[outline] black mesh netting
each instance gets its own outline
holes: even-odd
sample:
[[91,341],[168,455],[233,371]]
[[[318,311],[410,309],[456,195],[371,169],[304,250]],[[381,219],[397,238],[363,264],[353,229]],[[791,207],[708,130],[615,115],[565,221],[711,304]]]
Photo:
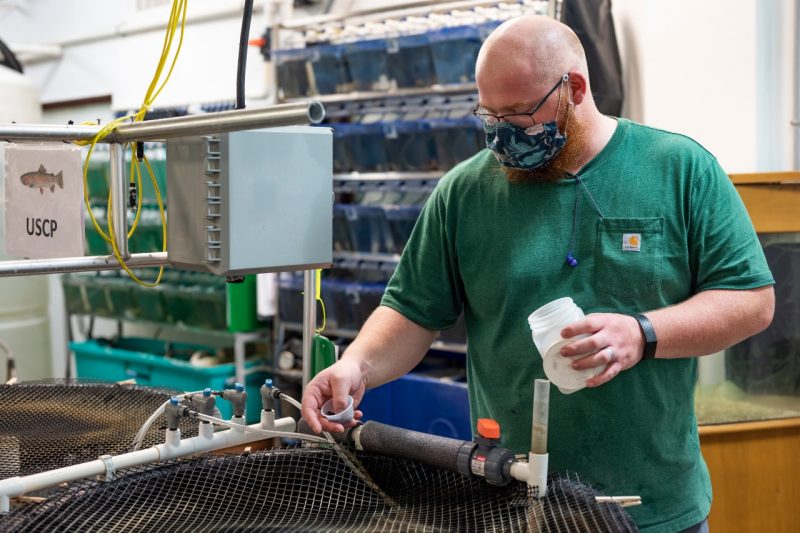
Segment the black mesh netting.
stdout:
[[87,480],[71,484],[42,503],[25,505],[0,518],[0,530],[9,532],[72,531],[148,531],[173,532],[300,531],[329,532],[420,531],[541,531],[566,532],[637,531],[633,521],[619,505],[595,502],[596,492],[580,482],[576,475],[551,478],[546,499],[529,499],[527,486],[516,482],[506,487],[494,487],[479,479],[468,479],[456,473],[427,467],[418,463],[361,452],[355,452],[371,480],[355,472],[336,450],[317,448],[282,448],[240,456],[210,456],[129,470],[122,477],[110,482]]
[[[0,386],[0,479],[18,475],[27,475],[97,459],[99,455],[124,453],[128,451],[136,434],[148,418],[174,391],[127,385],[71,380],[48,380]],[[163,416],[151,427],[142,444],[142,448],[163,442]],[[197,435],[197,424],[186,420],[181,425],[183,436]]]

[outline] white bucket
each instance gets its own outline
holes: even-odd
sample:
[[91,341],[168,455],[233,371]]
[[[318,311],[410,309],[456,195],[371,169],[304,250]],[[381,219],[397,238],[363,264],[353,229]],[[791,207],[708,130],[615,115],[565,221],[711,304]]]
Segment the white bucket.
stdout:
[[[18,379],[29,380],[52,377],[49,310],[49,280],[46,276],[0,277],[0,339],[13,353]],[[35,83],[23,75],[0,65],[0,123],[36,123],[42,120],[38,90]],[[3,149],[0,146],[0,260],[7,259],[4,254],[4,176],[5,169]],[[6,380],[6,353],[0,348],[0,383]]]
[[559,353],[562,347],[576,340],[589,337],[587,333],[568,339],[564,339],[559,332],[566,326],[580,320],[585,316],[583,312],[570,297],[563,297],[546,304],[535,311],[528,318],[528,322],[532,332],[533,341],[543,360],[543,366],[546,376],[563,394],[570,394],[586,387],[586,381],[600,373],[604,367],[599,367],[581,370],[572,369],[573,360],[582,356],[564,357]]

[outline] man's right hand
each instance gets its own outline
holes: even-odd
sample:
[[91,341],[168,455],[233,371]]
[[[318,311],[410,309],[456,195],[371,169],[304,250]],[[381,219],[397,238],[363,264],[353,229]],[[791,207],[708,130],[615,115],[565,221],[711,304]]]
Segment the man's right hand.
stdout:
[[[333,410],[338,413],[347,407],[347,395],[353,396],[353,408],[358,406],[362,400],[366,390],[366,381],[359,365],[355,360],[342,359],[330,367],[324,370],[308,383],[302,398],[302,416],[312,431],[319,433],[324,430],[330,432],[343,432],[346,428],[341,424],[328,421],[321,413],[321,408],[329,399],[333,398]],[[355,419],[346,426],[352,427],[362,415],[362,411],[355,411]]]

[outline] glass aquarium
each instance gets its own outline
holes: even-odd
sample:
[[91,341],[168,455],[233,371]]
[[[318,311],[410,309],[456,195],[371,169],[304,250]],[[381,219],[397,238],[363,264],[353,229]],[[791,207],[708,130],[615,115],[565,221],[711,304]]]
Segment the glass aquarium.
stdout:
[[700,358],[698,364],[698,380],[695,397],[697,418],[700,425],[745,422],[800,417],[800,233],[765,233],[759,235],[764,251],[775,281],[775,314],[772,324],[764,331],[735,345],[720,353]]

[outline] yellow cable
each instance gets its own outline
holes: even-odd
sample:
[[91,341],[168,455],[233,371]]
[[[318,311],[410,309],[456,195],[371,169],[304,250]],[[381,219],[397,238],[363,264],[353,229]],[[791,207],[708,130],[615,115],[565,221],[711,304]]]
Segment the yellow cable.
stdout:
[[182,48],[184,34],[186,11],[187,5],[184,1],[183,7],[183,11],[181,19],[181,28],[178,45],[172,63],[165,79],[163,83],[153,96],[151,100],[154,101],[158,96],[161,92],[170,78],[177,61],[178,56]]
[[[158,275],[155,281],[151,283],[143,281],[136,276],[127,265],[122,256],[116,241],[115,233],[113,225],[113,207],[109,204],[108,219],[108,230],[111,237],[111,244],[113,253],[123,269],[133,281],[145,287],[152,288],[156,287],[160,282],[163,276],[164,266],[160,266]],[[148,159],[145,157],[144,162],[150,176],[153,187],[155,191],[162,223],[162,251],[167,252],[167,242],[166,219],[160,192],[154,173]]]
[[75,141],[76,144],[83,145],[90,144],[83,170],[84,192],[84,200],[87,211],[96,230],[106,243],[110,243],[110,239],[107,234],[103,231],[92,212],[88,194],[88,170],[91,157],[97,142],[109,134],[120,123],[124,120],[131,117],[121,117],[109,123],[101,129],[95,137],[90,141]]
[[[164,65],[168,56],[168,52],[171,47],[172,41],[177,23],[176,15],[179,3],[184,3],[175,1],[172,5],[169,19],[167,25],[167,31],[165,34],[165,38],[156,72],[151,82],[145,95],[143,107],[145,107],[153,100],[151,97],[160,77]],[[142,108],[140,108],[139,113],[142,113]],[[184,18],[185,16],[185,5],[184,7]]]
[[321,307],[322,317],[322,324],[319,328],[315,330],[317,334],[321,334],[324,330],[326,326],[326,311],[324,302],[321,296],[321,283],[322,269],[316,269],[316,300],[320,303]]
[[322,319],[323,319],[321,327],[316,330],[315,330],[317,334],[320,334],[325,330],[326,326],[326,311],[324,301],[320,298],[317,300],[321,303]]
[[162,224],[162,237],[163,241],[162,248],[163,253],[167,251],[167,228],[165,211],[163,205],[161,193],[159,188],[153,171],[148,159],[144,156],[144,162],[150,176],[159,208],[159,212]]
[[[164,267],[160,268],[156,281],[152,283],[143,282],[130,270],[120,252],[116,240],[113,224],[113,200],[110,192],[107,209],[108,233],[103,231],[91,210],[88,188],[88,174],[89,164],[96,144],[116,129],[118,125],[129,120],[136,122],[143,121],[148,110],[169,81],[181,50],[184,36],[186,15],[188,4],[188,0],[174,0],[171,9],[161,53],[155,72],[139,110],[134,114],[118,118],[105,125],[91,141],[75,141],[79,145],[90,145],[83,170],[84,192],[84,201],[91,220],[96,230],[105,241],[111,244],[112,250],[120,265],[133,280],[142,285],[154,288],[162,279]],[[143,193],[141,171],[138,161],[135,156],[136,143],[132,143],[130,180],[138,183],[139,191],[136,214],[132,225],[127,235],[128,240],[134,233],[140,220]],[[145,156],[144,161],[152,182],[162,223],[163,251],[167,251],[167,241],[166,218],[161,194],[150,163]],[[167,61],[178,26],[180,26],[180,33],[177,48],[163,83],[158,86],[165,65]]]

